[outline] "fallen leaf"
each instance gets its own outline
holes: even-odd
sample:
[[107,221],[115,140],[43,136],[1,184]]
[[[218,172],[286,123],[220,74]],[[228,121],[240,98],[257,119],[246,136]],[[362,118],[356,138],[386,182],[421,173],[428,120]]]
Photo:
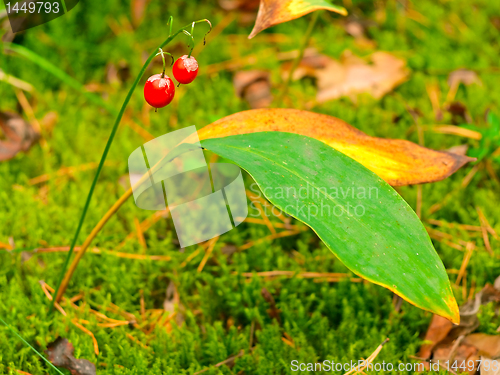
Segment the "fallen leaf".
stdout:
[[132,0],[131,3],[131,17],[133,26],[136,28],[141,24],[145,14],[145,10],[150,1],[151,0]]
[[0,128],[3,132],[5,139],[0,136],[0,161],[11,159],[19,152],[26,151],[39,139],[39,135],[28,122],[18,115],[10,112],[0,112]]
[[[331,63],[332,59],[325,55],[317,53],[316,50],[311,50],[305,52],[304,56],[294,72],[292,78],[295,81],[307,77],[317,78],[317,71],[322,69],[326,69],[329,64]],[[287,62],[282,65],[282,77],[284,81],[288,78],[293,62]]]
[[[435,363],[439,361],[441,369],[446,369],[446,361],[449,361],[450,367],[454,367],[451,369],[455,369],[463,363],[467,364],[468,361],[472,361],[476,364],[478,363],[479,357],[476,352],[478,352],[476,348],[470,345],[463,344],[459,345],[455,350],[454,343],[449,343],[444,346],[437,348],[431,361]],[[475,366],[474,370],[470,371],[465,371],[463,372],[460,370],[462,374],[467,374],[472,375],[476,373],[477,366]]]
[[224,10],[231,11],[236,11],[234,10],[249,12],[247,11],[252,11],[256,10],[259,6],[260,0],[219,0],[219,4]]
[[318,87],[317,101],[321,103],[330,100],[339,98],[343,96],[350,96],[362,93],[370,93],[374,98],[379,99],[399,85],[407,80],[409,76],[409,71],[404,60],[386,52],[376,52],[370,55],[371,64],[367,63],[362,59],[354,55],[349,51],[345,51],[342,56],[340,61],[331,59],[324,69],[317,70],[316,75]]
[[473,122],[471,117],[469,114],[465,105],[459,102],[452,102],[446,106],[446,110],[452,115],[452,123],[456,125],[457,124],[462,124],[465,120],[468,124]]
[[114,85],[123,83],[130,79],[130,68],[126,62],[123,60],[116,65],[112,63],[109,63],[106,68],[106,80],[109,84]]
[[376,42],[367,38],[366,33],[366,28],[370,23],[365,21],[361,21],[357,19],[348,19],[344,25],[345,31],[355,39],[356,43],[359,47],[366,48],[376,48]]
[[176,323],[180,326],[185,320],[183,312],[185,311],[185,307],[180,301],[180,297],[174,282],[170,281],[166,289],[165,299],[163,303],[164,310],[171,313],[176,313],[175,318]]
[[466,156],[469,146],[465,144],[463,145],[454,146],[448,149],[447,152],[448,152],[463,156]]
[[72,375],[96,375],[96,368],[94,364],[85,359],[77,359],[73,357],[74,347],[67,339],[59,337],[53,342],[48,345],[46,352],[50,361],[56,366],[68,369]]
[[338,13],[345,16],[347,13],[346,9],[340,6],[333,5],[323,0],[261,0],[257,17],[254,27],[249,37],[250,40],[260,32],[272,26],[299,18],[314,11],[322,9]]
[[402,186],[439,181],[449,176],[466,163],[475,160],[468,157],[455,154],[428,149],[405,140],[385,139],[368,136],[340,119],[331,116],[293,109],[256,109],[237,113],[223,118],[199,130],[198,135],[200,140],[223,137],[233,135],[267,131],[277,131],[294,133],[314,138],[323,142],[357,161],[381,177],[392,186]]
[[271,92],[270,76],[269,72],[256,70],[244,71],[236,73],[233,80],[233,84],[237,95],[241,98],[245,99],[252,109],[268,107],[271,103],[273,98]]
[[281,324],[280,314],[280,310],[276,308],[276,304],[274,298],[270,292],[264,287],[263,289],[262,287],[261,293],[263,297],[270,305],[270,309],[267,310],[268,313],[271,319],[275,319]]
[[464,69],[459,69],[450,73],[448,79],[448,85],[451,87],[458,86],[461,82],[465,85],[477,84],[482,86],[482,82],[479,78],[476,72],[470,70]]
[[453,326],[453,325],[449,320],[438,315],[434,315],[429,326],[426,334],[424,340],[429,342],[421,346],[418,356],[421,358],[428,359],[431,357],[433,347],[447,337]]
[[479,350],[480,354],[487,356],[491,358],[500,358],[500,335],[489,335],[482,333],[478,333],[476,334],[472,334],[465,338],[465,342],[475,347]]
[[[457,360],[459,366],[464,361],[478,361],[480,356],[492,358],[500,358],[500,335],[489,335],[482,333],[471,334],[480,326],[478,315],[481,306],[493,302],[500,303],[500,290],[488,283],[474,298],[459,308],[460,312],[460,324],[457,326],[452,326],[441,317],[434,316],[429,327],[425,337],[425,341],[432,341],[432,343],[424,343],[420,349],[419,356],[424,359],[432,359],[433,364],[438,361],[445,362],[449,360],[452,363]],[[475,374],[477,369],[467,371],[470,375]],[[500,286],[500,277],[495,281],[495,285]],[[483,375],[483,368],[480,373]],[[495,372],[489,373],[487,374],[495,374]],[[427,363],[426,368],[430,367]]]
[[[498,365],[498,361],[487,357],[481,357],[482,363],[481,361],[481,366],[480,371],[481,375],[500,375],[500,366]],[[497,364],[495,365],[495,360]]]

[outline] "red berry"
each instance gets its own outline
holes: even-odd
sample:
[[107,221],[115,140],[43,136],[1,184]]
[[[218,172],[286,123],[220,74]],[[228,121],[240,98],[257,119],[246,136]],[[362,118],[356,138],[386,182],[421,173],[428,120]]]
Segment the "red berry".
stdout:
[[144,95],[145,99],[152,107],[156,108],[160,108],[164,107],[170,103],[173,99],[175,94],[175,86],[173,82],[169,77],[165,75],[162,78],[162,74],[155,74],[148,79],[144,87]]
[[176,60],[173,66],[172,71],[175,78],[178,82],[184,84],[188,84],[192,82],[196,77],[198,73],[198,64],[195,58],[191,56],[191,57],[185,55]]

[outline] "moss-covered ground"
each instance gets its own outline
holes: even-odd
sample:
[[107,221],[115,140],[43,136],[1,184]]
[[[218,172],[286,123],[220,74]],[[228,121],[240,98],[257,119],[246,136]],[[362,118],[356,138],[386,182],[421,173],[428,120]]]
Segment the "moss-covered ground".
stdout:
[[[41,286],[40,279],[54,288],[65,259],[65,252],[36,253],[32,250],[70,245],[95,169],[57,176],[61,168],[98,162],[112,126],[113,116],[89,101],[87,97],[23,57],[2,54],[0,69],[33,85],[34,93],[27,94],[36,116],[44,125],[46,145],[37,144],[28,152],[0,164],[0,243],[14,242],[15,251],[0,251],[0,316],[41,353],[58,336],[66,337],[76,348],[74,356],[96,362],[98,374],[191,374],[208,368],[205,374],[291,374],[290,361],[313,362],[329,359],[341,363],[368,357],[386,337],[390,338],[376,361],[412,363],[432,315],[404,302],[397,312],[391,292],[373,284],[348,281],[333,282],[304,278],[282,278],[244,277],[241,272],[281,271],[348,272],[310,230],[296,235],[258,243],[246,250],[230,252],[234,248],[270,235],[267,226],[247,223],[221,237],[201,272],[197,271],[205,253],[194,246],[179,252],[172,223],[162,218],[144,232],[147,251],[135,237],[120,245],[130,233],[136,233],[134,222],[149,219],[152,213],[140,209],[129,199],[92,243],[101,253],[89,253],[82,259],[65,296],[82,296],[72,308],[69,302],[61,304],[68,316],[48,312],[50,303]],[[144,20],[135,30],[130,23],[130,2],[85,0],[66,16],[17,35],[15,41],[55,64],[117,109],[148,54],[168,35],[167,16],[174,15],[175,27],[206,17],[216,26],[205,48],[196,49],[201,72],[194,84],[180,87],[172,105],[156,113],[147,109],[140,86],[136,89],[101,176],[80,237],[79,244],[124,190],[119,179],[126,175],[128,155],[147,140],[133,122],[155,137],[190,124],[200,127],[249,107],[235,95],[229,66],[271,70],[274,84],[281,82],[277,52],[296,50],[307,26],[308,16],[273,28],[247,41],[253,23],[242,23],[242,17],[224,12],[216,2],[175,1],[151,2],[146,8]],[[447,74],[460,67],[477,71],[483,85],[460,86],[455,99],[464,105],[473,124],[486,128],[485,111],[499,111],[500,97],[499,74],[500,2],[487,0],[344,1],[350,13],[368,24],[368,36],[377,47],[362,47],[344,30],[342,17],[323,12],[311,43],[321,52],[338,58],[346,48],[363,57],[376,49],[390,51],[408,61],[411,78],[379,102],[364,94],[354,102],[346,98],[310,107],[315,91],[314,82],[308,80],[292,83],[285,105],[337,116],[370,135],[419,141],[410,109],[415,109],[420,125],[449,124],[455,119],[444,109],[442,120],[436,121],[427,88],[431,86],[439,88],[442,104],[448,91]],[[479,289],[500,275],[499,242],[490,236],[494,257],[487,252],[480,233],[430,225],[428,219],[479,226],[478,206],[493,227],[500,232],[500,185],[481,167],[464,189],[462,182],[473,166],[469,164],[444,181],[422,186],[421,216],[425,224],[452,236],[451,242],[472,241],[477,245],[467,268],[466,280],[454,289],[460,304],[473,288]],[[31,374],[55,373],[5,327],[0,327],[0,374],[16,374],[18,369]],[[435,247],[455,283],[465,252],[434,239]],[[462,144],[477,148],[478,142],[455,136],[425,132],[425,146],[439,150]],[[0,81],[0,110],[21,110],[13,87]],[[137,317],[137,323],[108,328],[90,308],[118,320],[133,320],[117,313],[115,306]],[[491,306],[482,309],[480,331],[494,333],[500,323]],[[116,256],[116,252],[168,256],[172,260],[130,259]],[[178,56],[186,52],[187,38],[181,36],[166,49]],[[411,206],[416,208],[417,186],[398,189]],[[77,320],[96,336],[100,354],[96,355],[91,336],[72,323]],[[242,352],[233,366],[212,366]],[[174,318],[163,306],[169,292],[168,302],[176,304]],[[29,179],[49,173],[46,182],[32,184]],[[200,43],[204,25],[195,29]],[[148,74],[160,70],[159,59]],[[113,69],[118,69],[118,79],[111,79]],[[442,202],[439,211],[430,208]],[[56,116],[56,122],[43,121]],[[491,163],[498,174],[500,166]]]

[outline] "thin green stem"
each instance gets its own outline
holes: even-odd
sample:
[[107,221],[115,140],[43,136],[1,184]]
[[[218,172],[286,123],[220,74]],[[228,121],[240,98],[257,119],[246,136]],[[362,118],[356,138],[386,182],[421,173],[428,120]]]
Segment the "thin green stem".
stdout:
[[173,35],[172,34],[173,22],[173,16],[170,16],[168,21],[167,23],[167,27],[168,25],[170,26],[169,29],[169,36]]
[[[58,296],[59,289],[75,247],[87,213],[97,182],[115,136],[119,125],[126,108],[132,96],[134,91],[145,72],[148,66],[154,58],[159,48],[162,48],[169,43],[186,28],[191,25],[186,25],[171,35],[154,50],[150,55],[148,59],[144,64],[141,70],[136,78],[129,91],[119,112],[112,129],[100,161],[93,181],[90,189],[74,236],[67,256],[58,280],[57,287],[53,296]],[[51,313],[53,310],[56,299],[54,297],[50,309]]]
[[61,5],[62,3],[63,10],[66,15],[67,11],[68,13],[66,5],[65,0],[61,0]]
[[319,11],[315,11],[311,18],[303,40],[299,50],[299,53],[297,57],[293,62],[290,72],[279,96],[277,100],[277,106],[280,107],[286,95],[294,73],[304,56],[305,50],[309,43],[313,31],[319,17]]
[[101,96],[89,92],[81,83],[47,60],[26,48],[20,45],[12,43],[4,43],[5,50],[11,51],[29,60],[58,78],[69,86],[78,91],[93,103],[105,109],[111,114],[117,115],[116,109],[103,100]]
[[169,53],[164,51],[160,48],[159,49],[160,53],[159,51],[155,56],[155,57],[159,55],[163,56],[162,57],[163,63],[163,69],[162,78],[165,76],[166,66],[164,55],[166,54],[170,56],[172,60],[171,63],[171,67],[174,63],[174,59],[173,55]]
[[40,357],[51,367],[56,370],[59,374],[64,375],[60,370],[56,367],[46,358],[40,353],[31,345],[21,336],[17,333],[17,331],[1,318],[0,317],[0,322],[1,322],[16,336],[26,345],[30,348]]

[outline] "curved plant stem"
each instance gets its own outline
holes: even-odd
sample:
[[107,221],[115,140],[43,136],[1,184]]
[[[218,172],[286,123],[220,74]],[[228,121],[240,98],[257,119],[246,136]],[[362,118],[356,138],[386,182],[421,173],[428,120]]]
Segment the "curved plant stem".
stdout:
[[304,38],[300,47],[298,56],[293,62],[290,72],[286,81],[277,100],[277,107],[281,106],[281,104],[288,91],[289,86],[291,82],[293,75],[299,64],[302,60],[304,55],[305,50],[308,45],[313,31],[319,17],[319,11],[315,11],[312,16],[305,34]]
[[[135,89],[147,68],[156,55],[158,49],[162,48],[170,42],[187,27],[191,26],[191,23],[181,28],[172,34],[153,51],[137,76],[128,93],[119,112],[112,129],[103,153],[85,203],[80,219],[61,273],[57,285],[55,292],[55,297],[52,302],[50,310],[53,312],[54,304],[60,301],[67,287],[78,262],[84,254],[83,248],[79,251],[76,258],[77,262],[73,262],[72,266],[65,278],[64,276],[72,255],[86,216],[90,203],[93,194],[100,174],[121,120],[125,110],[132,96]],[[198,22],[206,22],[206,20],[195,21]],[[64,277],[65,283],[62,282]],[[99,228],[95,234],[101,229]]]

